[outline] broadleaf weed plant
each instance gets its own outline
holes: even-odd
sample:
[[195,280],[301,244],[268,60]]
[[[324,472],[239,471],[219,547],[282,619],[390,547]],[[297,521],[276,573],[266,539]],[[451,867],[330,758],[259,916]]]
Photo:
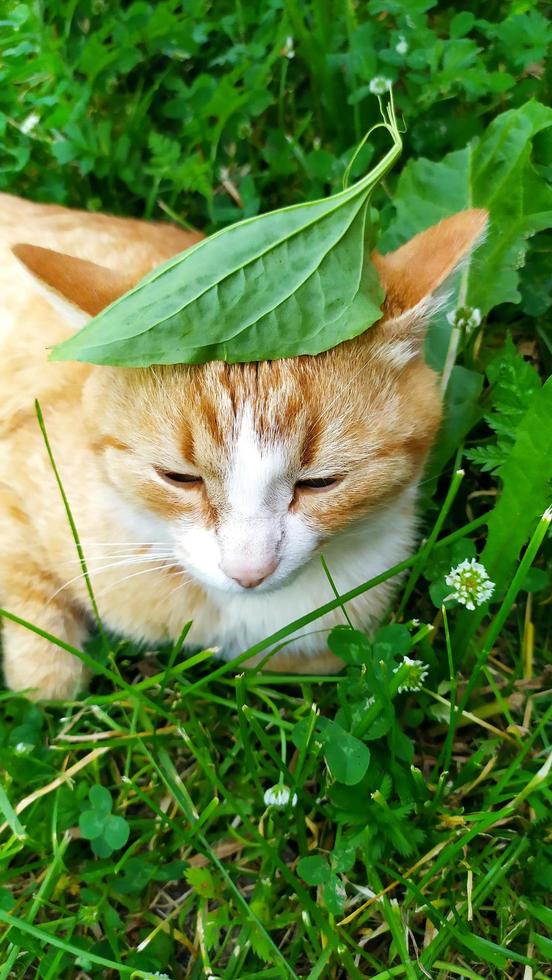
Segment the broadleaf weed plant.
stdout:
[[[543,64],[552,33],[541,3],[470,4],[470,11],[428,1],[372,0],[363,5],[261,1],[257,4],[149,2],[8,3],[2,11],[0,118],[3,146],[0,187],[31,198],[148,217],[163,217],[212,231],[241,218],[338,190],[357,141],[378,117],[376,91],[392,82],[396,105],[406,121],[404,167],[389,176],[372,201],[371,227],[389,249],[469,202],[492,209],[489,237],[455,284],[447,307],[431,327],[426,356],[443,375],[446,406],[444,426],[419,492],[423,538],[415,556],[343,596],[329,588],[314,610],[226,664],[213,651],[187,651],[185,621],[178,644],[152,651],[98,631],[79,655],[94,674],[90,691],[79,701],[38,706],[6,690],[0,691],[0,978],[138,977],[304,978],[544,978],[550,974],[552,859],[550,844],[550,497],[552,418],[550,303],[550,83]],[[342,608],[344,622],[328,635],[328,645],[345,666],[336,677],[271,674],[270,654],[299,630],[315,630],[321,614]],[[348,620],[347,604],[355,595],[401,572],[404,578],[384,624],[370,637]],[[366,171],[382,149],[376,132],[357,158],[352,177]],[[245,664],[252,655],[263,655],[264,671]]]

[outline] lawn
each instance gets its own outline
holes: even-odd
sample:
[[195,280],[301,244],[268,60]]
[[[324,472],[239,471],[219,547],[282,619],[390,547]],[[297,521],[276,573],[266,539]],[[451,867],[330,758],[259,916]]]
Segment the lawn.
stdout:
[[[348,626],[346,596],[333,595],[331,576],[318,608],[228,664],[183,642],[157,650],[138,648],[122,638],[95,636],[83,653],[96,674],[82,701],[36,705],[2,688],[0,696],[0,980],[92,978],[362,978],[538,980],[552,975],[551,718],[551,621],[552,333],[552,115],[546,58],[552,39],[546,4],[525,0],[474,2],[466,9],[429,0],[223,0],[19,3],[2,0],[0,47],[0,189],[32,199],[177,223],[209,232],[273,208],[327,195],[340,189],[347,164],[362,137],[379,119],[378,99],[391,85],[403,132],[403,157],[372,195],[371,236],[383,252],[463,207],[488,208],[489,235],[452,284],[448,304],[431,323],[425,356],[443,377],[445,420],[420,490],[421,540],[417,554],[403,564],[403,584],[376,636],[367,637]],[[240,663],[316,623],[329,604],[343,609],[343,623],[328,639],[346,667],[338,676],[299,677],[243,668]],[[484,572],[471,610],[449,572],[472,558],[482,564],[495,589],[487,596]],[[376,129],[354,161],[353,178],[365,174],[389,148],[385,132]]]

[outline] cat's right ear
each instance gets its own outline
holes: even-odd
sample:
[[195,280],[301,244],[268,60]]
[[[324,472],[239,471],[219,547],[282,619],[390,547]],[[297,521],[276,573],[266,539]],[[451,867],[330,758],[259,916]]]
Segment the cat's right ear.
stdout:
[[485,209],[469,209],[457,213],[421,232],[395,251],[382,255],[376,251],[371,255],[386,293],[383,308],[383,320],[379,335],[385,347],[386,356],[399,367],[406,365],[414,357],[421,353],[428,321],[433,311],[440,306],[445,298],[442,294],[448,279],[484,238],[489,215]]
[[63,318],[75,327],[80,327],[107,306],[130,289],[135,284],[135,280],[126,275],[103,266],[49,249],[29,244],[17,244],[11,247],[13,253],[31,275],[38,289]]

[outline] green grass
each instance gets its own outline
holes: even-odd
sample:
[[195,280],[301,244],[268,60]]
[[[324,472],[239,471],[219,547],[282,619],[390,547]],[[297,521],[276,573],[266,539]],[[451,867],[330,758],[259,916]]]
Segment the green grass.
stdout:
[[[470,334],[451,331],[442,317],[430,333],[427,355],[437,368],[457,353],[446,396],[447,420],[421,488],[422,541],[418,553],[402,565],[403,583],[379,632],[369,639],[347,625],[347,596],[333,595],[331,574],[319,608],[226,664],[207,651],[191,652],[179,644],[152,652],[98,631],[84,651],[74,651],[95,671],[90,693],[77,702],[36,706],[4,689],[0,695],[0,980],[140,977],[203,978],[473,978],[535,980],[552,975],[552,885],[550,737],[550,536],[541,516],[550,500],[552,346],[550,326],[550,131],[548,120],[527,100],[550,98],[543,58],[551,35],[540,4],[474,3],[469,11],[422,1],[216,3],[157,3],[56,3],[44,5],[5,3],[1,17],[18,30],[0,41],[1,188],[33,198],[158,218],[167,214],[186,224],[214,228],[269,208],[336,190],[354,146],[378,114],[367,87],[374,75],[388,76],[407,124],[404,159],[375,198],[374,225],[390,248],[423,227],[422,199],[435,221],[469,198],[492,209],[492,234],[456,287],[451,305],[481,308],[483,322]],[[337,677],[296,677],[244,668],[243,660],[285,643],[293,629],[316,630],[323,611],[342,607],[343,623],[328,639],[347,666]],[[444,578],[454,564],[480,555],[497,587],[491,601],[471,612],[452,602]],[[398,691],[411,674],[405,655],[428,667],[420,690]],[[284,784],[297,804],[280,809],[264,804],[265,792]],[[365,169],[382,148],[376,141],[358,162]],[[488,126],[495,119],[502,135],[498,153]],[[471,139],[469,176],[459,155]],[[409,45],[406,56],[396,50],[403,36]]]

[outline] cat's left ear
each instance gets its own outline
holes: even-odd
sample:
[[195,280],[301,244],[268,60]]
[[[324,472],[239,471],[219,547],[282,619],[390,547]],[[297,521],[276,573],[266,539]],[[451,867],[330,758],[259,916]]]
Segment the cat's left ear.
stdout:
[[28,244],[17,244],[12,247],[12,252],[31,274],[39,290],[62,316],[75,327],[80,327],[92,316],[94,316],[133,286],[136,280],[124,274],[106,267],[45,248]]
[[376,251],[371,255],[386,293],[383,309],[383,321],[379,330],[391,358],[400,366],[421,352],[429,316],[441,303],[436,293],[479,243],[483,239],[489,216],[485,209],[470,209],[458,213],[421,232],[395,251],[382,255]]

